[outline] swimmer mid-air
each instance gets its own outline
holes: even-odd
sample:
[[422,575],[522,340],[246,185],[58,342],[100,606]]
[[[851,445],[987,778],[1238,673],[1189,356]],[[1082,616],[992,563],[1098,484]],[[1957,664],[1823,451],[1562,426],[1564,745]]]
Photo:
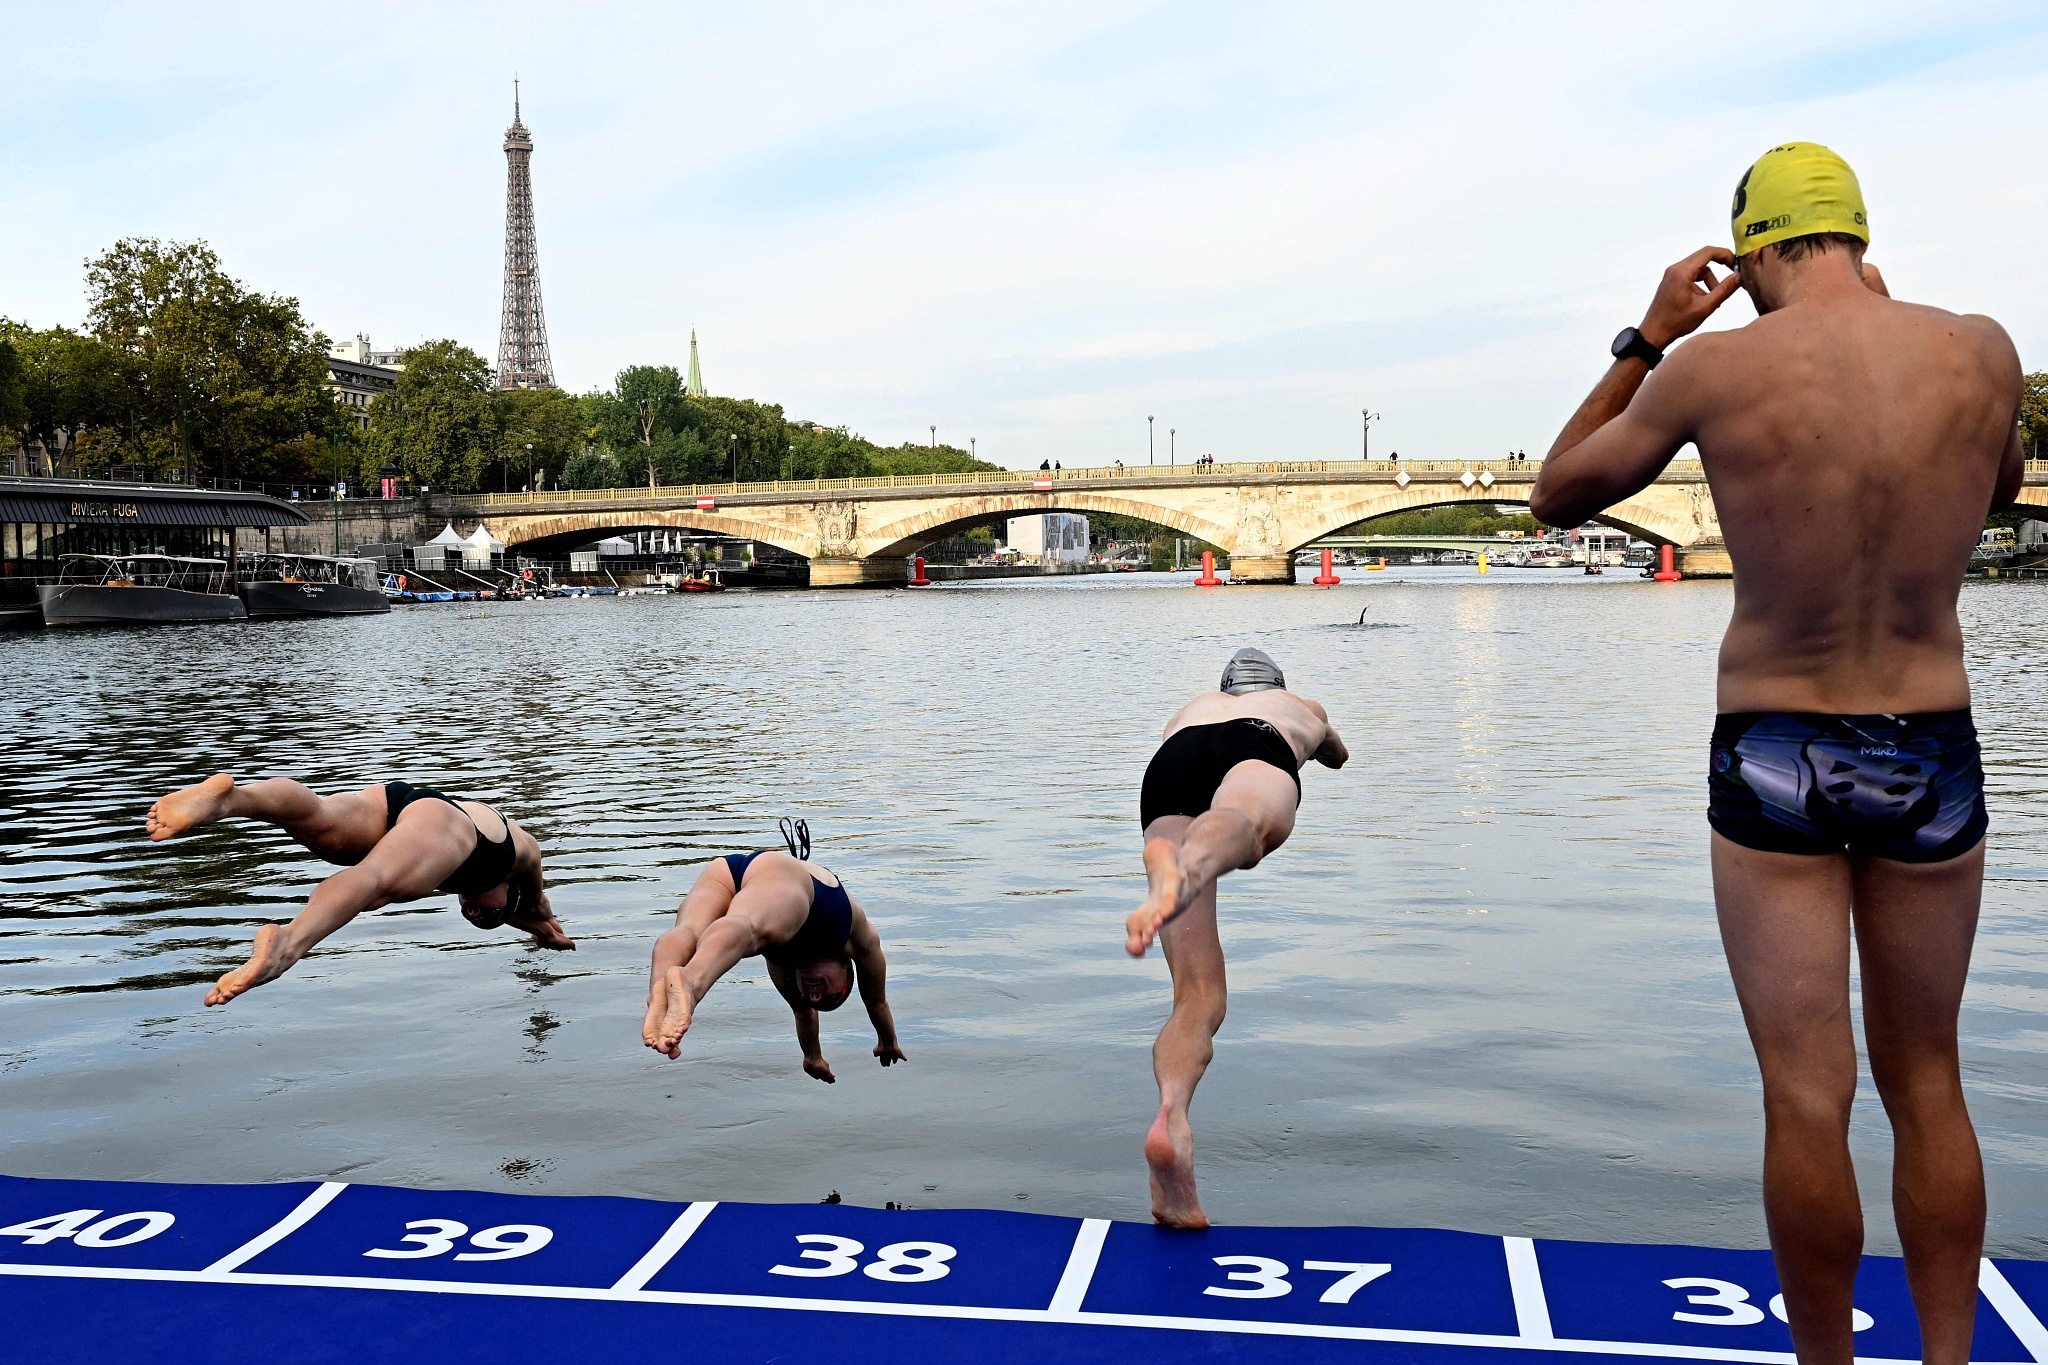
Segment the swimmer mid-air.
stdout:
[[774,987],[792,1010],[805,1073],[829,1084],[837,1081],[820,1047],[819,1012],[838,1009],[857,986],[877,1036],[873,1054],[884,1067],[905,1060],[886,995],[886,964],[878,932],[835,875],[810,861],[810,834],[802,821],[785,821],[784,833],[789,849],[720,856],[703,870],[678,909],[676,924],[661,935],[653,949],[648,1007],[643,1026],[643,1043],[673,1059],[680,1055],[680,1041],[693,1023],[695,1007],[724,973],[748,956],[762,956]]
[[1144,1142],[1156,1223],[1192,1229],[1209,1225],[1196,1194],[1188,1105],[1209,1063],[1226,1008],[1225,966],[1217,928],[1216,882],[1226,872],[1254,867],[1290,836],[1301,794],[1299,767],[1311,759],[1338,769],[1350,755],[1321,705],[1288,691],[1278,664],[1258,649],[1242,649],[1228,661],[1218,691],[1195,698],[1174,715],[1142,781],[1141,818],[1149,896],[1127,922],[1127,952],[1141,957],[1156,935],[1164,950],[1174,989],[1173,1011],[1154,1044],[1153,1059],[1161,1106]]
[[247,818],[276,826],[322,858],[344,868],[323,881],[290,924],[260,927],[249,962],[222,976],[204,999],[207,1006],[219,1005],[280,976],[323,939],[364,911],[444,892],[457,894],[465,917],[484,930],[509,925],[531,935],[538,946],[567,950],[576,947],[554,916],[542,886],[541,853],[533,836],[488,806],[396,781],[324,798],[295,780],[275,778],[240,786],[224,772],[156,801],[145,819],[150,839],[157,842],[222,819]]

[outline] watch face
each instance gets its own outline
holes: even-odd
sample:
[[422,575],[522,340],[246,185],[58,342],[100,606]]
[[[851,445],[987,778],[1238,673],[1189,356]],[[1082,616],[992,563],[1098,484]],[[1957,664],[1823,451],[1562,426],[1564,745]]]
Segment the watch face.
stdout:
[[1637,329],[1633,327],[1626,327],[1616,337],[1611,347],[1611,355],[1621,357],[1629,348],[1638,334]]

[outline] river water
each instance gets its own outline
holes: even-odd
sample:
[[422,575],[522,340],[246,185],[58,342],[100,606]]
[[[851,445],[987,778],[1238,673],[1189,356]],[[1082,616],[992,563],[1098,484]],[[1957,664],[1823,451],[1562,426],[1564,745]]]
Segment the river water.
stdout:
[[[1341,773],[1311,767],[1298,832],[1266,866],[1225,882],[1222,919],[1233,997],[1217,1057],[1193,1109],[1204,1203],[1219,1223],[1424,1225],[1564,1237],[1760,1246],[1758,1085],[1717,941],[1706,866],[1703,759],[1729,585],[1442,568],[1355,575],[1341,589],[1200,589],[1166,574],[950,585],[920,591],[786,592],[403,609],[383,618],[123,632],[53,631],[0,638],[7,697],[0,819],[0,1171],[23,1175],[206,1181],[320,1179],[560,1193],[996,1207],[1144,1219],[1148,1205],[1139,1143],[1155,1107],[1148,1046],[1169,1005],[1164,964],[1123,955],[1121,922],[1141,894],[1136,787],[1163,720],[1243,643],[1268,648],[1298,690],[1324,700],[1356,757]],[[361,917],[284,978],[219,1011],[200,1008],[204,983],[239,961],[257,924],[288,917],[326,869],[273,831],[231,824],[152,846],[141,825],[152,797],[221,769],[345,789],[396,777],[503,804],[542,840],[556,907],[581,946],[558,956],[473,930],[440,899]],[[1983,926],[1964,1022],[1967,1080],[1990,1171],[1993,1249],[2048,1255],[2048,952],[2040,935],[2048,856],[2048,587],[1991,581],[1962,593],[1994,815]],[[755,960],[712,992],[677,1062],[639,1046],[647,951],[701,862],[775,842],[781,815],[800,815],[883,933],[907,1066],[879,1069],[858,1003],[825,1021],[836,1086],[803,1075],[788,1016]],[[1874,1250],[1892,1250],[1887,1132],[1866,1075],[1854,1131]]]

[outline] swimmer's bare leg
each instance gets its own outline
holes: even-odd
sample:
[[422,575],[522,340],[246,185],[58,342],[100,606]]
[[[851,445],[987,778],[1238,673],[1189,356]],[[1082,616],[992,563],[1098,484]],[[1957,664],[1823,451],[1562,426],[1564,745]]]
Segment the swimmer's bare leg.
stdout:
[[459,865],[467,852],[444,826],[422,821],[418,829],[405,824],[377,843],[359,865],[341,869],[318,886],[304,908],[287,926],[266,925],[259,928],[249,962],[223,975],[203,1000],[208,1007],[223,1004],[282,975],[312,948],[363,911],[429,894]]
[[[1225,968],[1216,922],[1216,891],[1213,881],[1159,936],[1173,979],[1174,1009],[1153,1046],[1154,1067],[1161,1105],[1144,1141],[1155,1221],[1164,1226],[1197,1229],[1209,1226],[1196,1191],[1189,1108],[1195,1089],[1214,1055],[1213,1038],[1224,1019],[1226,1004]],[[1192,823],[1184,817],[1163,817],[1146,832],[1163,834],[1162,843],[1183,830],[1161,829],[1172,821],[1184,827]]]
[[248,818],[276,826],[316,853],[359,856],[368,852],[386,831],[386,807],[382,785],[324,798],[293,779],[274,778],[238,786],[230,774],[218,773],[199,784],[161,798],[150,809],[145,822],[151,841],[162,841],[196,827],[229,818]]
[[1156,819],[1148,829],[1144,857],[1150,885],[1147,899],[1127,920],[1127,952],[1141,957],[1161,928],[1186,909],[1223,874],[1255,866],[1292,833],[1299,791],[1292,776],[1271,764],[1250,760],[1234,765],[1217,790],[1209,810],[1193,820],[1178,841],[1150,837],[1168,818]]

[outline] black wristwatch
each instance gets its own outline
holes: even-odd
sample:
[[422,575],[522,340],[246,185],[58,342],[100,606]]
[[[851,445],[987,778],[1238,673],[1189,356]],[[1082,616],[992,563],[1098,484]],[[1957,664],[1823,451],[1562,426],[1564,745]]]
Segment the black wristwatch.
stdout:
[[1664,359],[1664,352],[1646,339],[1636,327],[1630,326],[1622,330],[1616,337],[1611,348],[1611,353],[1615,359],[1640,359],[1652,370]]

